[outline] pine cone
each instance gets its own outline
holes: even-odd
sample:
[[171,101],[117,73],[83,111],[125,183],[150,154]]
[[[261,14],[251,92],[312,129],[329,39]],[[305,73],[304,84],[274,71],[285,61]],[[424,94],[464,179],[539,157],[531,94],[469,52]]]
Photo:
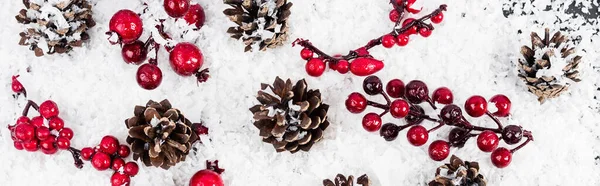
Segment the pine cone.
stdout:
[[[333,181],[329,179],[323,180],[323,185],[326,186],[353,186],[354,184],[353,178],[354,180],[354,178],[351,174],[346,180],[346,177],[344,175],[340,174],[338,174],[334,180],[335,181]],[[359,184],[362,186],[369,186],[372,184],[371,183],[367,175],[365,174],[364,174],[357,179],[357,184]]]
[[[272,86],[267,84],[262,84],[261,89],[258,93],[257,100],[261,103],[249,109],[254,115],[255,120],[254,124],[259,130],[264,142],[273,144],[277,152],[288,151],[294,153],[300,150],[309,151],[313,144],[321,140],[323,136],[323,132],[329,125],[327,118],[327,114],[329,105],[323,104],[319,90],[307,90],[307,85],[305,80],[300,80],[293,87],[290,78],[285,83],[281,78],[277,77]],[[264,91],[268,87],[275,94],[274,96]]]
[[547,99],[557,97],[563,92],[567,90],[570,84],[564,80],[569,79],[575,82],[579,82],[579,72],[577,69],[582,57],[573,55],[576,52],[574,47],[569,48],[568,42],[568,38],[557,31],[550,39],[550,30],[546,27],[543,41],[535,32],[531,32],[531,37],[532,47],[522,46],[521,53],[524,58],[519,60],[519,77],[525,81],[529,91],[538,96],[538,101],[543,102]]
[[144,106],[136,106],[134,110],[134,117],[125,120],[125,124],[129,130],[129,135],[126,140],[131,146],[134,160],[141,159],[146,166],[153,166],[167,169],[182,161],[184,161],[194,143],[199,140],[198,135],[191,129],[192,124],[178,109],[172,108],[168,100],[165,99],[159,103],[151,100]]
[[[483,176],[479,172],[479,166],[477,162],[464,162],[459,158],[454,155],[450,158],[450,163],[440,166],[436,171],[436,178],[428,183],[429,186],[486,186],[487,182]],[[446,168],[447,172],[447,176],[441,176],[441,170]],[[454,177],[451,176],[454,175]]]
[[245,52],[252,51],[252,46],[258,43],[259,49],[264,52],[267,48],[274,48],[282,45],[287,40],[289,27],[287,22],[288,18],[291,13],[290,9],[292,5],[292,3],[285,0],[223,0],[224,3],[230,5],[232,8],[225,9],[223,12],[230,20],[237,24],[237,26],[231,27],[226,32],[230,34],[232,38],[239,39],[241,38],[245,45]]
[[[28,0],[23,0],[23,3],[27,9],[22,9],[15,18],[18,22],[26,25],[26,31],[20,33],[21,39],[19,43],[21,45],[30,46],[30,49],[34,51],[35,55],[39,57],[44,55],[44,53],[50,54],[57,53],[65,53],[70,51],[75,47],[80,47],[84,41],[90,38],[86,32],[88,28],[96,26],[92,16],[91,4],[85,0],[61,0],[57,1],[41,0],[32,1]],[[43,4],[35,4],[41,2]]]

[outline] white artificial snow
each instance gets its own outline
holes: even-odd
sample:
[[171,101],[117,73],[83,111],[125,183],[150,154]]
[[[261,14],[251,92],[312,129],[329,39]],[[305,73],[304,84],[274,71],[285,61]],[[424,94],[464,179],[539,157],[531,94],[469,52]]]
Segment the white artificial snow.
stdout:
[[[10,84],[11,76],[17,74],[27,90],[28,98],[39,103],[51,98],[59,105],[61,119],[75,132],[71,144],[75,148],[96,147],[104,135],[113,135],[123,144],[128,133],[123,121],[133,116],[134,105],[143,105],[150,99],[157,101],[167,98],[193,122],[203,121],[209,129],[209,135],[201,137],[203,143],[193,146],[199,151],[191,152],[185,161],[167,170],[141,165],[139,174],[131,179],[131,186],[184,186],[196,171],[204,169],[206,160],[219,160],[219,165],[226,170],[222,176],[227,186],[301,186],[322,185],[322,179],[332,179],[339,173],[357,176],[367,173],[376,186],[424,185],[434,177],[435,169],[449,160],[434,162],[427,155],[428,144],[415,148],[407,142],[404,130],[394,142],[386,142],[376,133],[365,132],[360,122],[365,113],[382,111],[371,107],[361,114],[351,114],[345,109],[344,101],[351,92],[362,92],[363,78],[328,70],[320,77],[309,77],[304,70],[305,62],[299,55],[300,47],[293,47],[288,43],[299,37],[307,39],[328,54],[346,53],[391,30],[393,26],[388,17],[391,7],[388,0],[297,0],[291,9],[289,38],[287,45],[264,52],[244,53],[244,44],[229,37],[225,30],[234,24],[221,12],[228,7],[220,1],[191,1],[203,5],[206,15],[206,24],[198,31],[187,32],[198,37],[173,39],[195,43],[204,53],[204,68],[210,68],[211,79],[198,85],[194,78],[178,76],[170,67],[167,53],[162,49],[158,55],[158,65],[163,71],[163,83],[153,91],[144,90],[137,85],[135,76],[138,66],[125,64],[121,56],[121,48],[108,42],[105,35],[111,16],[120,9],[129,9],[142,13],[142,1],[92,0],[94,18],[98,25],[89,30],[90,40],[68,54],[58,54],[35,57],[27,47],[20,47],[18,34],[26,28],[13,18],[24,7],[21,1],[0,1],[0,33],[3,37],[0,47],[0,108],[0,124],[13,124],[26,104],[26,98],[12,99]],[[536,0],[535,6],[528,0],[511,0],[518,4],[514,15],[503,17],[503,1],[468,1],[416,0],[423,3],[422,16],[445,2],[449,6],[441,24],[434,24],[435,29],[430,37],[411,36],[408,46],[388,49],[376,47],[370,53],[385,62],[385,68],[376,74],[385,82],[397,77],[405,82],[416,79],[426,82],[430,91],[444,85],[453,91],[456,105],[462,106],[467,98],[473,95],[481,95],[489,99],[496,94],[505,94],[511,99],[513,120],[501,119],[504,125],[517,124],[533,132],[535,140],[514,154],[511,165],[503,169],[495,168],[490,161],[490,154],[479,151],[473,138],[460,149],[452,148],[451,153],[466,161],[477,161],[489,185],[600,185],[600,162],[596,157],[600,156],[600,119],[597,88],[600,83],[600,38],[597,33],[598,19],[588,20],[563,13],[569,5],[558,6],[565,1]],[[263,142],[252,122],[252,113],[247,109],[258,103],[255,97],[262,83],[272,83],[276,76],[296,81],[305,78],[310,89],[319,89],[324,103],[330,105],[328,116],[331,125],[324,131],[324,138],[313,146],[310,152],[276,153],[272,145]],[[518,77],[517,66],[521,45],[530,45],[530,32],[543,33],[545,27],[555,30],[565,29],[562,34],[581,38],[577,45],[583,57],[580,66],[583,81],[571,85],[568,92],[541,105]],[[15,150],[6,126],[0,126],[0,157],[3,161],[0,167],[0,185],[28,186],[33,185],[69,185],[108,186],[113,171],[96,171],[87,160],[82,170],[75,168],[70,153],[63,150],[52,156]],[[166,19],[165,26],[169,33],[178,33],[177,22],[167,17],[159,0],[148,0],[150,12]],[[487,117],[473,118],[466,116],[469,121],[478,126],[495,127],[495,123]],[[444,127],[429,135],[429,143],[438,139],[446,139],[450,128]],[[142,42],[149,36],[155,20],[143,15],[144,27]],[[575,0],[587,9],[596,0]],[[382,122],[406,123],[386,115]],[[384,102],[382,96],[367,96],[370,100]],[[434,123],[424,122],[426,128],[434,127]],[[436,113],[423,104],[429,114]],[[552,5],[552,10],[544,11],[547,5]],[[502,147],[514,148],[501,142]]]

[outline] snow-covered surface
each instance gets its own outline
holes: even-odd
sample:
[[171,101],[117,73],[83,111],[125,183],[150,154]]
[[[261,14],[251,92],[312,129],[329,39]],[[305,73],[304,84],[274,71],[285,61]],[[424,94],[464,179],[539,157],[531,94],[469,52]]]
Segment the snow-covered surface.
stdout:
[[[28,90],[29,98],[38,102],[51,98],[58,103],[61,117],[75,133],[72,145],[78,148],[96,145],[103,135],[114,135],[124,143],[127,133],[123,120],[132,116],[134,106],[146,103],[150,99],[159,101],[167,98],[193,121],[203,120],[210,129],[210,135],[203,137],[204,144],[198,144],[198,152],[170,170],[142,167],[139,174],[132,179],[132,185],[186,185],[193,173],[204,168],[204,161],[217,159],[226,171],[223,175],[226,185],[241,186],[321,185],[323,179],[334,178],[337,173],[360,175],[367,173],[377,185],[424,185],[434,177],[435,169],[443,163],[430,160],[426,154],[428,143],[422,147],[413,147],[404,138],[404,131],[395,142],[386,142],[376,134],[365,132],[360,125],[361,115],[350,114],[343,106],[348,93],[361,90],[362,77],[328,71],[320,78],[308,77],[297,47],[286,46],[265,52],[244,53],[242,42],[231,39],[225,31],[232,23],[221,13],[227,6],[218,0],[199,0],[207,15],[207,21],[195,41],[205,56],[205,66],[211,69],[211,80],[197,86],[194,78],[177,76],[169,66],[166,52],[159,53],[159,64],[164,74],[162,85],[153,91],[144,90],[137,85],[135,78],[137,67],[123,63],[119,47],[110,45],[104,34],[108,29],[108,22],[113,13],[124,8],[140,10],[140,1],[94,0],[94,18],[98,24],[90,30],[90,41],[70,54],[35,57],[26,47],[18,46],[18,34],[24,27],[13,18],[23,6],[20,1],[6,0],[0,2],[0,34],[3,38],[0,44],[0,79],[5,88],[0,88],[0,121],[2,125],[15,122],[26,100],[11,98],[10,75],[21,74],[20,80]],[[489,159],[489,153],[480,152],[472,138],[463,148],[450,151],[465,160],[480,161],[482,174],[488,179],[489,185],[600,185],[600,133],[598,103],[593,96],[600,96],[596,89],[600,80],[599,71],[592,68],[600,65],[600,39],[597,34],[598,20],[587,21],[580,17],[569,19],[571,15],[562,14],[566,6],[543,12],[547,5],[564,1],[536,0],[533,4],[525,0],[527,15],[503,16],[503,3],[495,1],[456,1],[426,0],[423,13],[430,11],[441,3],[449,4],[444,20],[428,39],[412,36],[408,47],[387,49],[378,46],[372,53],[387,64],[377,75],[385,81],[398,77],[406,82],[415,78],[425,81],[432,90],[439,86],[446,86],[454,91],[455,102],[461,105],[470,95],[479,94],[488,98],[498,93],[506,94],[512,101],[513,122],[521,125],[534,133],[535,141],[516,153],[510,166],[504,169],[494,168]],[[332,125],[325,132],[324,139],[315,145],[310,152],[276,153],[271,145],[261,142],[258,131],[252,124],[252,115],[248,108],[256,103],[255,96],[262,83],[271,83],[276,76],[297,80],[305,77],[309,87],[321,89],[325,103],[330,105],[329,118]],[[307,38],[324,51],[345,53],[390,30],[393,25],[387,18],[391,7],[386,0],[296,0],[292,8],[290,40],[300,37]],[[580,51],[584,57],[581,67],[583,81],[572,86],[568,92],[541,105],[518,78],[516,66],[520,45],[529,44],[530,31],[541,33],[546,26],[554,29],[571,27],[570,36],[581,36]],[[87,162],[82,170],[74,168],[68,151],[53,156],[14,150],[8,129],[1,127],[0,132],[0,185],[109,185],[110,171],[98,172]],[[445,128],[429,136],[429,142],[446,137],[449,129]],[[468,118],[478,125],[495,126],[488,118]],[[387,116],[383,122],[404,123]],[[587,6],[592,0],[575,0]]]

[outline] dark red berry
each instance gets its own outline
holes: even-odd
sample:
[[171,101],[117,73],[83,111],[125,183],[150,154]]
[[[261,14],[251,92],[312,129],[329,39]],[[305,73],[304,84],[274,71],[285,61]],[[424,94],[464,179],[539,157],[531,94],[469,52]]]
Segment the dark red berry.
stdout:
[[399,34],[396,39],[396,43],[400,46],[406,46],[409,42],[410,38],[409,40],[409,35],[407,34]]
[[317,77],[321,76],[324,73],[325,69],[325,64],[323,60],[319,58],[312,58],[306,63],[305,68],[306,71],[310,76]]
[[430,158],[436,161],[441,161],[447,158],[450,152],[450,147],[448,142],[441,140],[437,140],[433,142],[432,142],[429,147],[428,152]]
[[35,139],[36,129],[33,125],[29,124],[20,124],[22,125],[17,125],[14,130],[15,137],[21,141],[28,141],[33,140]]
[[521,126],[513,125],[509,125],[505,127],[504,128],[502,132],[502,138],[506,143],[510,145],[517,144],[522,139],[523,135],[523,130]]
[[439,13],[431,17],[431,22],[434,23],[438,24],[441,23],[444,17],[443,13],[441,12],[439,12]]
[[39,140],[35,139],[33,140],[27,141],[22,143],[24,149],[30,152],[33,152],[38,150],[39,148]]
[[91,162],[92,166],[98,170],[102,171],[107,169],[110,168],[111,164],[111,160],[110,156],[103,152],[96,152],[93,156]]
[[460,148],[464,147],[464,145],[468,140],[471,136],[469,132],[465,129],[458,127],[456,127],[452,129],[449,134],[449,142],[451,145],[451,146]]
[[314,54],[315,53],[311,50],[307,48],[303,48],[300,53],[301,57],[302,58],[306,60],[308,60],[312,58],[313,58]]
[[30,123],[32,123],[30,124],[36,127],[40,127],[45,125],[44,124],[45,119],[41,116],[36,116],[32,118]]
[[352,113],[360,113],[364,111],[366,109],[367,105],[367,101],[365,97],[361,94],[357,92],[352,92],[348,97],[345,102],[346,108]]
[[405,95],[408,101],[414,104],[419,104],[427,100],[429,97],[428,95],[429,93],[427,85],[423,82],[419,80],[413,80],[408,83],[405,88]]
[[440,112],[440,119],[441,119],[447,124],[454,125],[458,123],[462,118],[462,110],[457,105],[451,104],[449,105],[444,106]]
[[409,143],[415,146],[421,146],[427,142],[428,138],[428,131],[423,126],[419,125],[415,125],[408,130],[407,135],[407,136]]
[[381,127],[382,123],[381,117],[378,114],[374,113],[368,113],[363,117],[362,124],[364,129],[370,132],[374,132],[378,131]]
[[217,173],[211,170],[205,169],[194,174],[190,180],[189,185],[190,186],[224,186],[221,176]]
[[124,158],[128,157],[130,153],[130,148],[126,145],[120,145],[118,150],[117,153],[119,157]]
[[409,113],[410,111],[410,107],[409,103],[404,100],[400,99],[396,100],[395,100],[391,103],[389,113],[395,118],[402,118],[406,117]]
[[[415,34],[417,34],[417,28],[418,30],[417,26],[412,26],[412,27],[405,31],[404,34],[410,35]],[[416,20],[417,19],[412,18],[408,18],[403,21],[402,26],[404,27],[409,24]]]
[[401,80],[397,79],[392,79],[394,80],[389,81],[386,86],[386,91],[389,96],[393,98],[399,98],[404,96],[405,86],[403,82]]
[[147,50],[144,43],[141,41],[137,40],[134,42],[123,45],[123,47],[121,53],[123,58],[126,63],[139,64],[143,62],[146,59],[147,55]]
[[[22,116],[18,118],[15,125],[24,124],[30,124],[31,120],[26,116]],[[42,119],[41,116],[40,119]]]
[[392,35],[388,34],[388,35],[383,36],[381,40],[382,47],[383,45],[385,48],[389,48],[393,47],[396,43],[396,38]]
[[204,25],[205,21],[205,14],[204,10],[202,6],[198,4],[195,4],[190,6],[188,11],[185,15],[184,18],[188,24],[192,25],[193,23],[198,29],[200,28]]
[[209,130],[208,128],[201,123],[195,123],[191,125],[192,130],[198,135],[204,135],[208,134]]
[[480,133],[477,139],[477,145],[479,148],[481,150],[485,152],[491,152],[497,148],[499,143],[499,139],[497,135],[493,132],[489,130],[487,130]]
[[507,149],[503,147],[500,147],[493,151],[491,155],[491,160],[494,166],[498,167],[499,168],[504,168],[508,166],[511,163],[512,159],[512,153]]
[[69,149],[71,144],[70,145],[70,140],[64,137],[57,137],[56,140],[57,147],[64,150]]
[[86,147],[81,149],[81,156],[83,160],[90,160],[95,153],[95,152],[92,148],[88,147]]
[[189,76],[197,73],[200,68],[203,64],[203,55],[199,48],[194,45],[194,44],[186,42],[181,42],[176,45],[170,53],[169,58],[171,66],[176,73],[182,76]]
[[117,139],[113,136],[107,135],[102,138],[100,143],[99,146],[99,150],[107,154],[113,154],[117,152],[119,147],[119,143]]
[[493,96],[490,100],[491,103],[495,103],[494,104],[497,109],[497,111],[492,114],[499,117],[507,117],[510,113],[511,105],[511,101],[510,100],[507,96],[500,94]]
[[59,137],[64,137],[70,140],[73,138],[73,132],[70,128],[66,128],[66,127],[62,129],[59,133]]
[[420,36],[421,35],[423,37],[428,37],[432,34],[432,30],[431,30],[427,28],[424,27],[418,30]]
[[451,91],[451,90],[446,87],[441,87],[435,90],[434,91],[432,96],[433,101],[442,104],[452,104],[453,102],[453,95]]
[[381,80],[376,76],[369,76],[363,80],[363,88],[366,94],[367,93],[369,95],[374,95],[382,93],[383,89],[383,86]]
[[174,18],[178,18],[184,16],[188,11],[190,7],[190,1],[188,0],[164,0],[164,2],[163,6],[165,10],[168,15]]
[[339,73],[344,74],[345,74],[349,71],[349,67],[350,65],[348,61],[346,60],[338,60],[336,67],[336,69]]
[[133,177],[133,176],[137,175],[138,171],[139,171],[139,167],[138,167],[137,163],[133,162],[127,162],[123,167],[123,172],[128,175]]
[[64,121],[59,117],[54,117],[48,120],[48,125],[51,130],[61,131],[64,127]]
[[487,110],[487,101],[482,96],[477,95],[473,96],[467,99],[464,106],[466,113],[473,117],[479,117],[485,114]]
[[397,22],[399,18],[399,13],[394,9],[392,9],[389,14],[389,19],[393,22]]
[[[419,115],[417,115],[409,113],[405,118],[406,122],[410,124],[420,124],[422,121],[423,123],[424,118]],[[421,106],[417,105],[412,105],[410,108],[410,110],[418,114],[424,114],[424,110]]]
[[392,141],[396,139],[399,133],[400,129],[400,127],[392,123],[387,123],[383,125],[380,130],[380,136],[381,136],[387,141]]
[[349,68],[352,73],[358,76],[365,76],[373,74],[380,70],[384,67],[384,63],[382,61],[378,60],[368,57],[360,57],[356,59],[355,59],[350,63],[350,67]]
[[109,23],[109,27],[110,31],[117,33],[123,43],[130,43],[136,41],[141,35],[143,31],[143,24],[139,16],[134,12],[130,10],[124,9],[115,13],[111,19]]
[[41,127],[37,127],[35,131],[36,131],[36,135],[37,139],[42,140],[44,140],[51,136],[50,128],[49,130],[48,128],[44,126],[39,126]]
[[125,165],[125,161],[122,159],[120,158],[116,158],[112,160],[111,167],[112,170],[117,171]]
[[59,114],[59,110],[56,103],[50,100],[46,100],[41,104],[39,106],[39,110],[38,110],[41,115],[42,116],[47,119],[49,119],[58,115]]
[[48,150],[48,152],[50,152],[54,151],[52,150],[57,148],[56,145],[57,140],[53,137],[51,137],[44,140],[39,140],[39,145],[42,150]]
[[129,186],[130,184],[130,177],[126,175],[123,173],[116,171],[111,177],[111,185],[114,186]]
[[[58,150],[58,148],[56,147],[52,144],[48,146],[45,146],[48,148],[40,148],[42,152],[43,153],[47,155],[50,155],[55,154]],[[43,143],[42,141],[41,143]]]
[[13,144],[15,148],[15,149],[19,150],[23,150],[24,149],[23,144],[23,143],[18,141],[14,141]]
[[137,72],[136,74],[136,78],[138,85],[143,88],[148,90],[152,90],[156,88],[161,84],[162,80],[162,72],[158,66],[156,65],[147,63],[139,67]]

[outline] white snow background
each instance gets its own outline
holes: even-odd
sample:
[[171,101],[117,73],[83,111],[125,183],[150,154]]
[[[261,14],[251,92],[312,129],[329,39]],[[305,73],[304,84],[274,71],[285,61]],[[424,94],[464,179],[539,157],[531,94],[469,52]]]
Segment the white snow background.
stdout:
[[[168,170],[142,166],[138,175],[132,178],[132,185],[187,185],[190,177],[197,171],[205,168],[204,161],[217,159],[226,172],[222,175],[226,185],[241,186],[322,185],[322,179],[333,179],[337,173],[358,176],[367,173],[377,186],[424,185],[434,177],[435,168],[449,161],[436,162],[427,157],[427,146],[434,140],[447,138],[449,126],[430,134],[429,143],[421,147],[413,147],[406,141],[404,130],[395,142],[385,142],[378,134],[365,132],[360,123],[363,114],[351,114],[345,109],[344,101],[351,92],[362,92],[362,78],[349,74],[343,75],[330,70],[318,78],[308,76],[304,69],[305,62],[299,56],[300,47],[291,48],[290,42],[299,37],[310,39],[315,45],[328,53],[346,53],[391,30],[393,23],[387,18],[391,7],[386,0],[293,0],[290,19],[291,35],[286,46],[264,52],[244,53],[242,42],[230,38],[226,31],[232,24],[222,12],[227,6],[219,0],[191,0],[204,6],[207,21],[195,41],[204,54],[204,67],[210,68],[211,76],[208,82],[197,85],[194,78],[177,76],[169,66],[167,53],[163,50],[159,55],[159,63],[164,75],[161,86],[151,92],[137,86],[135,76],[138,66],[123,63],[119,46],[110,45],[104,33],[108,30],[108,21],[116,11],[127,8],[140,12],[142,2],[135,0],[92,0],[96,26],[90,30],[91,41],[67,55],[48,55],[37,58],[27,47],[18,46],[19,34],[25,27],[13,18],[23,6],[20,0],[2,0],[0,4],[0,81],[3,86],[0,91],[0,186],[52,185],[108,185],[112,171],[96,171],[87,161],[82,170],[75,168],[70,154],[63,150],[53,156],[14,150],[6,124],[13,124],[25,105],[25,98],[13,99],[10,87],[11,76],[17,73],[28,92],[28,98],[39,103],[52,98],[58,105],[65,125],[74,129],[73,147],[80,148],[97,145],[103,135],[114,135],[123,143],[128,133],[123,121],[132,116],[135,105],[143,105],[150,99],[158,101],[167,98],[194,122],[202,120],[211,129],[203,144],[197,144],[198,153],[190,153],[187,160]],[[423,14],[430,12],[441,3],[449,5],[443,23],[436,26],[430,38],[412,36],[408,46],[389,49],[378,47],[372,50],[372,55],[385,61],[385,68],[376,74],[385,82],[397,77],[406,82],[417,78],[427,83],[430,91],[444,85],[454,91],[455,103],[462,106],[469,96],[478,94],[488,98],[496,94],[506,94],[512,101],[512,121],[533,132],[536,140],[514,154],[511,165],[503,170],[491,165],[490,154],[479,151],[473,138],[461,149],[452,148],[451,153],[469,161],[478,161],[489,185],[600,185],[600,160],[594,160],[600,153],[600,117],[594,97],[599,95],[596,89],[600,80],[599,72],[592,67],[600,65],[600,48],[597,18],[582,26],[586,19],[562,13],[567,8],[549,0],[524,1],[527,15],[512,15],[505,19],[502,13],[503,3],[495,1],[419,0],[424,6]],[[325,104],[330,104],[329,119],[332,124],[325,132],[324,139],[313,147],[310,152],[276,153],[271,145],[262,142],[248,108],[257,103],[255,96],[262,83],[272,83],[276,76],[297,80],[305,78],[310,88],[321,90]],[[573,37],[580,36],[579,53],[584,56],[580,69],[583,81],[572,86],[566,94],[540,105],[516,75],[520,46],[530,44],[529,33],[534,30],[541,34],[546,26],[552,29],[567,28],[574,30],[564,33]],[[474,124],[491,127],[495,124],[488,118],[469,118]],[[405,123],[386,116],[384,122]],[[144,36],[152,26],[146,18]],[[575,0],[587,7],[592,0]],[[542,11],[549,4],[554,4],[555,10]],[[424,123],[428,129],[434,123]]]

